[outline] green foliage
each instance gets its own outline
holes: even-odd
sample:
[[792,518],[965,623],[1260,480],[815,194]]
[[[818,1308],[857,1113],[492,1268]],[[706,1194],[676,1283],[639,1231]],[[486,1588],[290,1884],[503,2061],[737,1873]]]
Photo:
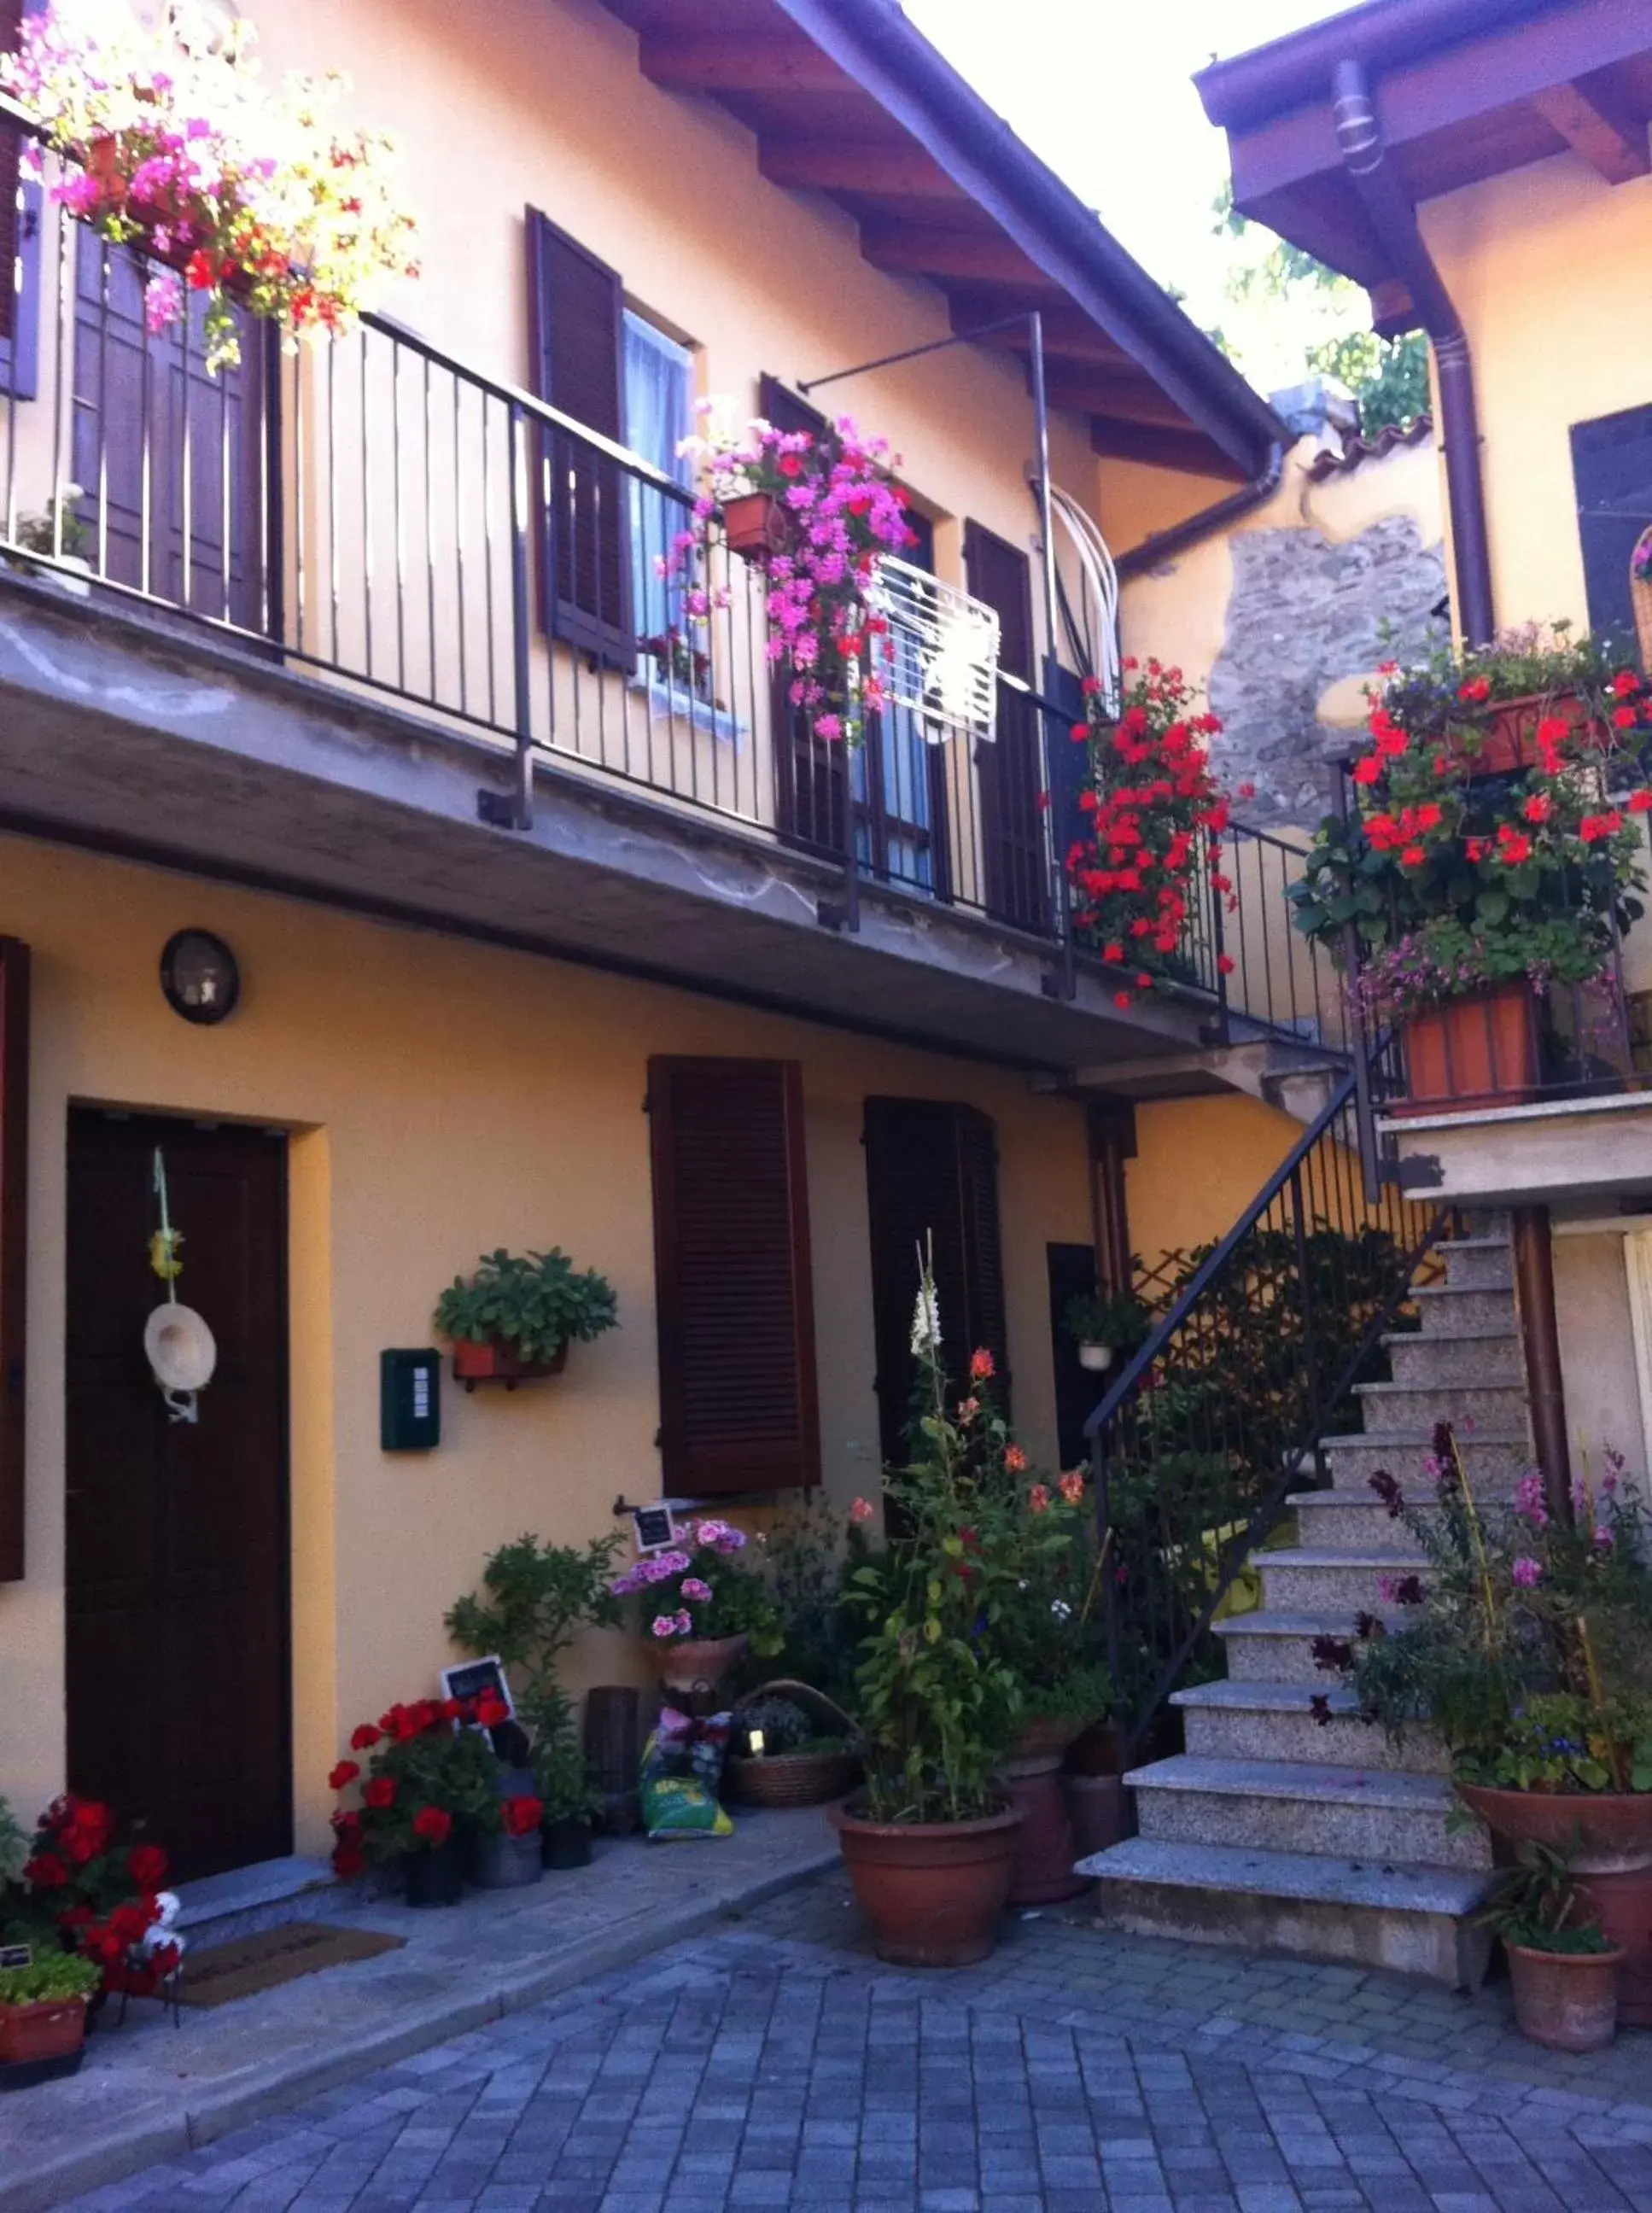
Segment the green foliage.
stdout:
[[1385,429],[1405,430],[1431,406],[1428,338],[1418,330],[1389,340],[1361,328],[1327,339],[1308,349],[1307,363],[1314,372],[1336,380],[1346,387],[1358,405],[1360,435],[1371,440]]
[[435,1314],[436,1326],[450,1338],[483,1344],[499,1338],[512,1345],[521,1358],[536,1363],[552,1359],[566,1343],[588,1341],[618,1325],[617,1295],[608,1281],[595,1271],[577,1271],[559,1247],[546,1253],[513,1256],[502,1248],[482,1257],[472,1278],[458,1277],[440,1296]]
[[1054,1682],[1028,1692],[1028,1704],[1033,1716],[1041,1720],[1086,1727],[1106,1719],[1113,1709],[1114,1698],[1113,1679],[1106,1667],[1097,1660],[1075,1667]]
[[457,1648],[479,1656],[497,1652],[509,1673],[519,1711],[529,1727],[552,1733],[571,1718],[571,1708],[557,1677],[558,1661],[585,1625],[618,1625],[623,1608],[608,1587],[622,1539],[617,1533],[594,1539],[583,1548],[540,1542],[531,1532],[497,1549],[484,1564],[481,1592],[459,1600],[444,1616],[448,1633]]
[[753,1731],[762,1734],[765,1756],[797,1750],[814,1734],[814,1724],[808,1713],[798,1704],[779,1694],[745,1700],[739,1709],[738,1725],[747,1739]]
[[1566,1855],[1535,1841],[1526,1847],[1528,1856],[1523,1865],[1504,1871],[1498,1878],[1486,1908],[1475,1918],[1479,1924],[1491,1928],[1504,1942],[1530,1949],[1573,1955],[1600,1954],[1613,1948],[1598,1925],[1578,1919],[1582,1902]]
[[[453,1828],[487,1831],[497,1822],[499,1765],[486,1733],[478,1728],[458,1728],[436,1717],[409,1734],[392,1731],[371,1757],[359,1818],[356,1840],[368,1861],[383,1861],[438,1846]],[[448,1816],[448,1826],[437,1833],[419,1826],[420,1817],[435,1812]],[[386,1804],[375,1804],[375,1788],[388,1784]],[[419,1714],[427,1709],[399,1710]]]
[[0,1968],[0,2004],[21,2005],[82,1997],[89,1998],[103,1979],[101,1966],[82,1954],[62,1952],[54,1942],[52,1948],[37,1954],[32,1965],[25,1968]]
[[543,1806],[545,1821],[575,1820],[591,1824],[603,1813],[605,1802],[602,1792],[594,1785],[583,1753],[570,1727],[541,1738],[534,1746],[533,1765],[537,1789]]
[[847,1596],[846,1580],[852,1569],[865,1564],[868,1551],[860,1527],[851,1521],[844,1539],[838,1511],[819,1493],[804,1493],[787,1502],[759,1543],[764,1582],[780,1623],[781,1642],[774,1672],[803,1681],[843,1706],[851,1703],[861,1623]]
[[15,1820],[9,1804],[3,1798],[0,1798],[0,1891],[20,1873],[27,1854],[27,1838]]
[[1069,1301],[1063,1312],[1062,1326],[1072,1342],[1106,1344],[1122,1353],[1134,1352],[1146,1338],[1155,1319],[1152,1308],[1135,1290],[1126,1290],[1105,1295],[1080,1295]]

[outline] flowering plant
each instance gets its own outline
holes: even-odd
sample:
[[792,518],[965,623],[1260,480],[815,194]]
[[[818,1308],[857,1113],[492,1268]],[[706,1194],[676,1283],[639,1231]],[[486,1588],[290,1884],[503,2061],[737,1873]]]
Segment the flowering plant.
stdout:
[[168,1919],[167,1853],[153,1843],[116,1844],[114,1817],[106,1805],[66,1793],[52,1802],[37,1825],[21,1873],[34,1917],[49,1921],[64,1941],[100,1968],[105,1989],[148,1996],[177,1967],[181,1948],[173,1940],[151,1941]]
[[1441,707],[1436,689],[1397,675],[1371,705],[1369,748],[1352,767],[1359,806],[1346,821],[1330,816],[1320,824],[1301,878],[1289,890],[1297,929],[1343,960],[1344,932],[1351,924],[1361,950],[1357,1000],[1372,1012],[1400,1014],[1524,977],[1533,985],[1588,983],[1606,971],[1617,937],[1641,917],[1641,816],[1652,810],[1652,789],[1622,787],[1652,704],[1637,672],[1625,666],[1613,674],[1601,714],[1544,710],[1533,721],[1532,766],[1490,775],[1478,772],[1484,709],[1497,694],[1485,669],[1461,678],[1451,707]]
[[1598,1488],[1587,1472],[1573,1480],[1568,1516],[1551,1514],[1541,1476],[1527,1475],[1509,1501],[1476,1497],[1450,1428],[1442,1426],[1424,1466],[1433,1510],[1419,1510],[1386,1471],[1372,1477],[1372,1488],[1424,1553],[1426,1566],[1391,1578],[1383,1600],[1408,1609],[1398,1629],[1362,1616],[1359,1647],[1325,1638],[1315,1654],[1321,1667],[1349,1675],[1367,1715],[1398,1739],[1417,1721],[1431,1720],[1450,1750],[1456,1780],[1503,1788],[1566,1792],[1652,1790],[1652,1559],[1644,1505],[1613,1452]]
[[384,135],[342,127],[332,115],[348,87],[339,72],[318,79],[290,76],[278,94],[265,88],[252,52],[254,33],[244,20],[223,27],[192,0],[165,0],[153,27],[141,23],[114,0],[62,0],[41,14],[25,15],[16,52],[0,57],[0,87],[36,116],[48,144],[66,167],[52,189],[68,210],[113,243],[131,245],[167,265],[151,276],[146,297],[150,330],[162,330],[182,316],[186,291],[204,295],[209,370],[239,359],[232,296],[257,315],[278,321],[287,336],[349,328],[370,290],[383,281],[416,275],[413,219],[394,205],[389,180],[393,147]]
[[745,1533],[723,1520],[710,1517],[684,1525],[672,1548],[644,1556],[608,1584],[615,1597],[643,1595],[644,1627],[659,1642],[691,1639],[714,1640],[743,1634],[759,1656],[778,1652],[783,1642],[779,1618],[760,1581],[739,1558],[748,1543]]
[[483,1830],[498,1819],[498,1766],[485,1728],[507,1718],[503,1702],[485,1692],[478,1702],[428,1699],[393,1705],[376,1722],[359,1725],[351,1737],[351,1750],[370,1753],[365,1777],[357,1760],[344,1758],[332,1769],[328,1783],[340,1795],[359,1787],[359,1807],[340,1808],[332,1815],[334,1872],[345,1880],[359,1875],[366,1865],[442,1847],[458,1826]]
[[1192,884],[1200,867],[1207,868],[1216,896],[1234,897],[1217,852],[1206,840],[1219,836],[1228,819],[1228,807],[1211,770],[1208,742],[1222,727],[1213,713],[1197,711],[1197,692],[1179,669],[1150,658],[1142,668],[1133,657],[1123,664],[1129,678],[1116,723],[1106,720],[1099,682],[1086,679],[1086,718],[1072,726],[1071,739],[1088,750],[1088,778],[1077,800],[1088,824],[1065,859],[1074,888],[1076,929],[1116,973],[1115,1002],[1125,1008],[1173,972],[1189,919]]
[[695,527],[679,533],[658,565],[667,578],[691,577],[683,604],[690,626],[703,634],[713,609],[728,604],[728,588],[705,586],[706,536],[733,500],[758,494],[771,499],[783,517],[783,543],[766,557],[768,657],[788,673],[787,697],[817,738],[858,742],[866,715],[880,712],[887,698],[881,668],[894,659],[887,619],[874,604],[880,560],[917,542],[905,518],[905,495],[892,478],[893,461],[885,440],[862,437],[852,418],[843,416],[827,433],[784,432],[758,418],[741,435],[714,422],[682,448],[705,469],[706,487],[694,503]]

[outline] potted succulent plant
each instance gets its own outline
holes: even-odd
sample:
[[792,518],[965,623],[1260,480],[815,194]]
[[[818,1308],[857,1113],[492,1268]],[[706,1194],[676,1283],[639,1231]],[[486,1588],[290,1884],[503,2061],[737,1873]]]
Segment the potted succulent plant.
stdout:
[[760,1579],[741,1561],[748,1542],[745,1533],[721,1518],[707,1517],[681,1525],[677,1543],[660,1552],[646,1554],[608,1586],[615,1597],[642,1595],[649,1649],[665,1687],[680,1700],[709,1699],[733,1665],[749,1650],[765,1657],[781,1649],[779,1619]]
[[1429,1509],[1419,1511],[1386,1472],[1372,1481],[1425,1554],[1402,1628],[1338,1651],[1367,1712],[1397,1738],[1425,1720],[1446,1743],[1459,1795],[1530,1864],[1542,1850],[1565,1851],[1587,1915],[1624,1951],[1623,2019],[1632,2026],[1652,2026],[1652,1552],[1644,1505],[1614,1454],[1598,1485],[1584,1472],[1562,1514],[1536,1474],[1522,1479],[1511,1501],[1475,1497],[1450,1429],[1441,1429],[1426,1471]]
[[51,2075],[70,2072],[78,2064],[84,2040],[88,2003],[102,1981],[102,1970],[94,1960],[52,1943],[50,1947],[18,1947],[29,1955],[27,1964],[0,1967],[0,2090],[23,2086]]
[[1091,1373],[1106,1373],[1117,1357],[1134,1352],[1144,1340],[1153,1321],[1152,1310],[1131,1290],[1113,1293],[1079,1295],[1070,1301],[1063,1312],[1063,1328],[1075,1345],[1080,1366]]
[[1370,710],[1370,747],[1352,766],[1357,809],[1321,822],[1300,879],[1289,890],[1297,928],[1343,966],[1357,1009],[1402,1026],[1408,1098],[1393,1113],[1509,1103],[1530,1097],[1539,1079],[1538,998],[1551,986],[1588,986],[1610,975],[1620,938],[1641,916],[1641,816],[1652,810],[1652,792],[1632,776],[1652,722],[1652,704],[1637,671],[1624,665],[1606,682],[1600,711],[1539,713],[1533,725],[1531,755],[1490,774],[1478,732],[1463,720],[1496,692],[1484,668],[1449,688],[1434,674],[1393,677]]
[[435,1326],[453,1341],[454,1375],[470,1388],[481,1381],[503,1380],[509,1388],[521,1380],[558,1373],[565,1364],[570,1343],[589,1341],[617,1325],[617,1295],[608,1281],[594,1271],[577,1271],[559,1248],[515,1256],[502,1249],[483,1256],[471,1278],[458,1277],[438,1298]]
[[1532,1844],[1527,1862],[1502,1874],[1489,1906],[1478,1918],[1501,1937],[1509,1960],[1517,2026],[1528,2039],[1551,2049],[1576,2052],[1597,2051],[1612,2043],[1616,2032],[1622,1953],[1588,1917],[1565,1854],[1547,1845]]
[[[956,1406],[950,1402],[934,1277],[924,1267],[911,1335],[924,1409],[912,1426],[922,1454],[885,1480],[896,1514],[884,1553],[854,1570],[848,1586],[867,1626],[856,1680],[856,1722],[864,1748],[866,1789],[832,1813],[856,1898],[881,1959],[905,1966],[962,1966],[990,1954],[1009,1892],[1020,1810],[1009,1802],[999,1772],[1022,1715],[1021,1685],[979,1631],[1015,1596],[1022,1505],[1007,1483],[1009,1447],[984,1423],[977,1390]],[[991,1379],[991,1355],[981,1350],[971,1363],[975,1383]]]
[[331,1771],[329,1783],[339,1794],[359,1789],[359,1806],[335,1811],[333,1868],[341,1879],[353,1877],[372,1864],[388,1868],[401,1880],[407,1904],[417,1906],[457,1904],[463,1890],[467,1837],[499,1819],[498,1762],[484,1729],[463,1724],[469,1719],[460,1701],[427,1699],[393,1705],[375,1723],[363,1723],[351,1734],[351,1750],[370,1753],[365,1776],[357,1760],[342,1759]]

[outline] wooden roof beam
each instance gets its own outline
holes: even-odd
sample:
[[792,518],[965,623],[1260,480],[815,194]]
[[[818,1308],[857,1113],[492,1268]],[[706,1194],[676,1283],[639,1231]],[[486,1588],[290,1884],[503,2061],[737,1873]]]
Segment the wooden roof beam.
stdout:
[[761,173],[772,183],[789,188],[855,192],[955,205],[969,204],[966,195],[932,157],[917,144],[885,140],[863,143],[836,139],[803,139],[765,136],[759,141],[759,162]]
[[892,272],[925,276],[936,280],[958,279],[974,283],[1000,283],[1027,288],[1033,294],[1059,297],[1059,290],[1013,241],[997,231],[932,229],[866,222],[862,226],[863,253],[873,265]]
[[1207,478],[1238,483],[1247,482],[1245,471],[1200,432],[1126,421],[1099,414],[1091,419],[1091,447],[1099,456],[1125,460]]
[[1528,104],[1610,185],[1619,185],[1652,174],[1647,126],[1625,109],[1619,109],[1606,91],[1574,81],[1532,92]]
[[644,28],[638,42],[642,74],[666,89],[709,94],[823,94],[859,91],[853,80],[820,46],[799,34],[777,36]]
[[1124,420],[1186,431],[1190,428],[1186,414],[1149,378],[1142,375],[1108,375],[1094,364],[1072,364],[1058,355],[1046,356],[1046,389],[1051,404],[1082,413],[1103,415]]

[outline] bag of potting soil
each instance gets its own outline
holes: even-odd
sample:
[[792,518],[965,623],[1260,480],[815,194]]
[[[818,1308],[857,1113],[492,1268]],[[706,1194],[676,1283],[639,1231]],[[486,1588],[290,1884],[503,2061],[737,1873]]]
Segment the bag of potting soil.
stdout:
[[650,1841],[732,1835],[734,1825],[719,1803],[718,1791],[732,1722],[729,1712],[699,1719],[666,1707],[646,1744],[641,1763],[641,1799],[644,1826]]

